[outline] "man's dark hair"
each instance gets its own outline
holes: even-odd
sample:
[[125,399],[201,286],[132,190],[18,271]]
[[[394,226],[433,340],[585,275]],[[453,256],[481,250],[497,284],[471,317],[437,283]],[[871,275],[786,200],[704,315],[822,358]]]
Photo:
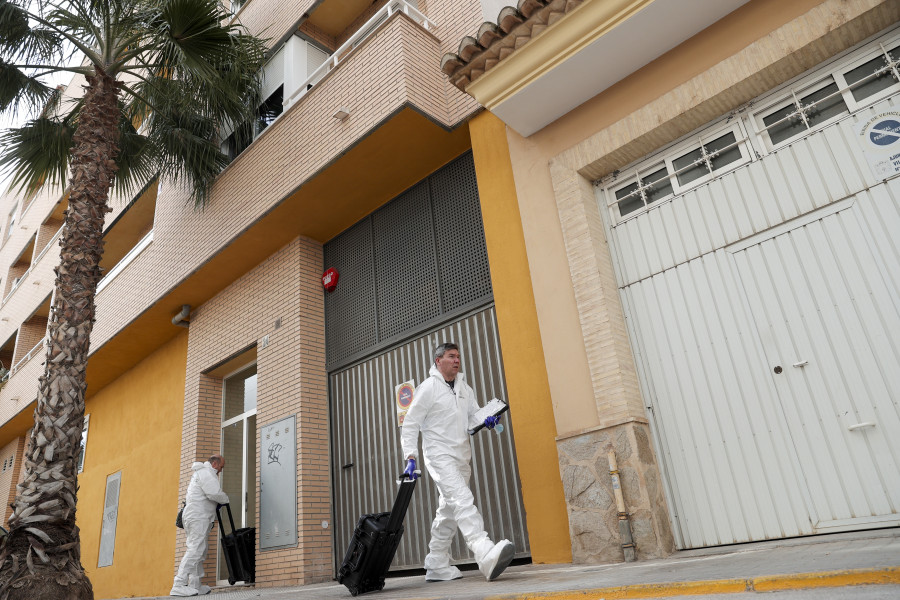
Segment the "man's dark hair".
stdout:
[[452,350],[459,350],[458,346],[451,342],[440,343],[435,349],[434,352],[434,360],[436,361],[442,357],[447,351]]

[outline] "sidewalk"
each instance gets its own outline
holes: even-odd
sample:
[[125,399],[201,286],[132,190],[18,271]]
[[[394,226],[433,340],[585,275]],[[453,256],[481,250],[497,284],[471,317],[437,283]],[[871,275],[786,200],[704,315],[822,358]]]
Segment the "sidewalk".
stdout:
[[[477,571],[463,571],[463,579],[452,582],[426,584],[422,575],[389,578],[383,591],[359,597],[381,600],[471,600],[487,598],[524,600],[534,598],[545,600],[639,598],[781,590],[868,584],[894,584],[900,593],[900,528],[836,534],[679,552],[666,559],[606,565],[524,565],[511,567],[497,580],[488,584]],[[346,588],[335,582],[287,588],[236,587],[216,589],[209,598],[215,600],[322,600],[352,598]]]

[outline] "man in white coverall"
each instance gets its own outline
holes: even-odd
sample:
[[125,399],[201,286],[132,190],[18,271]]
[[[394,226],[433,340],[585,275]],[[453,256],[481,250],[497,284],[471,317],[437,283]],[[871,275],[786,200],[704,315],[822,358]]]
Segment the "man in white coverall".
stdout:
[[[456,344],[444,343],[435,348],[434,361],[427,379],[416,388],[413,401],[404,419],[401,436],[402,450],[407,459],[406,473],[415,479],[418,436],[422,433],[424,462],[439,491],[439,504],[431,529],[429,552],[425,559],[426,581],[443,581],[457,579],[462,576],[458,568],[450,565],[450,547],[458,528],[469,548],[473,553],[481,572],[489,582],[499,576],[512,560],[515,550],[511,541],[503,540],[494,544],[486,533],[482,516],[474,504],[474,497],[469,487],[471,450],[468,430],[479,425],[474,416],[479,408],[474,392],[460,372],[460,354]],[[484,424],[492,430],[499,417],[488,417]]]
[[208,552],[208,536],[218,504],[229,503],[228,497],[222,490],[218,476],[225,466],[225,459],[220,455],[212,455],[207,463],[196,462],[191,466],[193,474],[187,489],[186,502],[182,515],[184,528],[186,535],[186,550],[174,580],[170,596],[192,596],[209,594],[211,590],[208,586],[201,584],[201,579],[204,575],[203,564]]

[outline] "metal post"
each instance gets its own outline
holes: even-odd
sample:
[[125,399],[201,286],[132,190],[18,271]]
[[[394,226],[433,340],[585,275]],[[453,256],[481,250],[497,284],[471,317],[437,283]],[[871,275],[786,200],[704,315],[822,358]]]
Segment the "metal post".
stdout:
[[610,475],[612,480],[612,485],[616,502],[618,518],[618,525],[625,562],[632,562],[636,560],[636,549],[634,544],[628,516],[626,509],[622,492],[616,458],[614,450],[610,447],[608,450],[608,458]]

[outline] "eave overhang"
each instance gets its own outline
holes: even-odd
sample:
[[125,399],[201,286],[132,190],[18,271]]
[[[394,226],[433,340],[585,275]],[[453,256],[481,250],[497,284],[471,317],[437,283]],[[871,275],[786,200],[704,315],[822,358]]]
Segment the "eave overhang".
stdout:
[[498,15],[498,23],[485,23],[476,36],[468,36],[461,41],[459,54],[445,56],[442,65],[450,80],[522,135],[529,136],[693,36],[741,6],[749,0],[543,0],[520,0],[517,11],[506,9]]

